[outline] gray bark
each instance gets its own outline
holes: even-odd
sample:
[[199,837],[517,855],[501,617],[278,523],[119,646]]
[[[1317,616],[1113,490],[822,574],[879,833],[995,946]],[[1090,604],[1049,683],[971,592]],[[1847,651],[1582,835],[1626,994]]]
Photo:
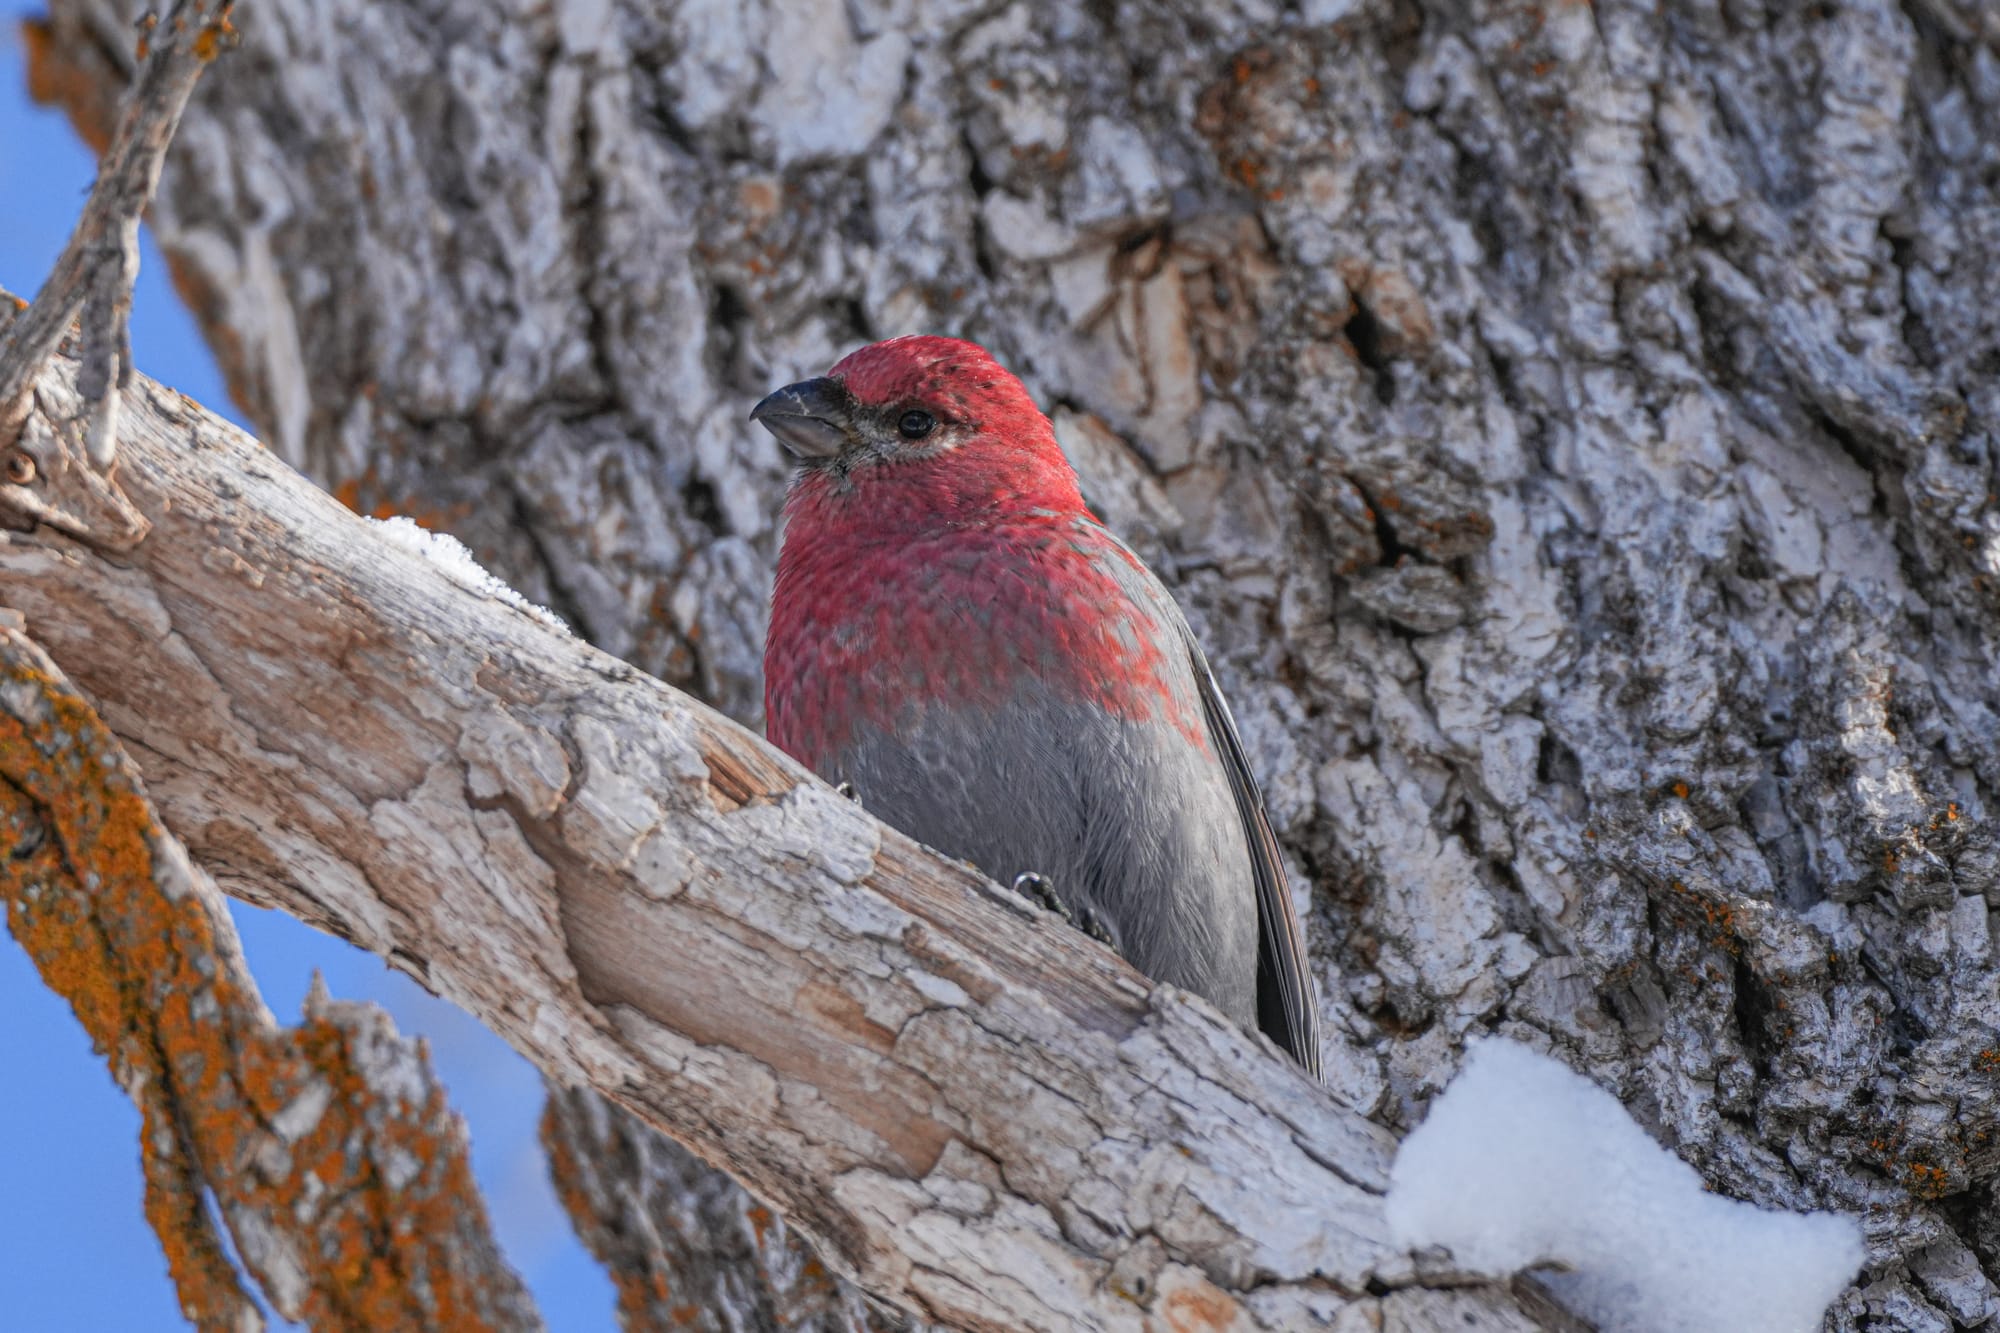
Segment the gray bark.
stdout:
[[[1288,848],[1312,888],[1311,932],[1335,1094],[1394,1130],[1416,1121],[1470,1031],[1496,1030],[1549,1046],[1608,1086],[1719,1190],[1765,1203],[1864,1212],[1872,1262],[1834,1326],[1973,1327],[1999,1312],[2000,1012],[1991,913],[2000,904],[1999,795],[2000,15],[1973,0],[1475,5],[1369,0],[963,4],[942,0],[657,5],[626,0],[291,0],[243,17],[244,52],[201,90],[170,161],[156,223],[271,447],[359,500],[430,515],[610,650],[750,721],[783,464],[740,420],[757,394],[869,338],[924,328],[988,342],[1052,410],[1095,504],[1172,578],[1212,652]],[[58,47],[86,67],[126,18],[110,0],[58,0]]]
[[732,1180],[587,1088],[554,1089],[542,1122],[551,1173],[585,1244],[606,1267],[617,1287],[619,1323],[630,1330],[679,1328],[718,1333],[733,1329],[832,1333],[850,1329],[892,1333],[916,1326],[890,1308],[871,1305],[862,1293],[836,1276],[788,1224]]

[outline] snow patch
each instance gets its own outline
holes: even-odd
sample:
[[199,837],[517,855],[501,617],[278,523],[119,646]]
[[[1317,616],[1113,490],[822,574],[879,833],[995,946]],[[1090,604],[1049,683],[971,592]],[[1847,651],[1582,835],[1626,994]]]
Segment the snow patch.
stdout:
[[554,612],[531,601],[480,565],[470,550],[452,535],[427,529],[406,516],[394,516],[384,519],[367,518],[382,536],[398,547],[424,558],[470,591],[499,600],[524,611],[546,625],[570,636],[571,630]]
[[1546,1275],[1547,1285],[1576,1311],[1604,1327],[1651,1333],[1707,1333],[1720,1330],[1817,1331],[1828,1303],[1847,1285],[1865,1257],[1859,1226],[1844,1215],[1774,1212],[1707,1193],[1697,1172],[1651,1140],[1613,1097],[1560,1063],[1515,1042],[1491,1039],[1469,1045],[1465,1066],[1402,1146],[1392,1171],[1386,1214],[1399,1244],[1447,1247],[1458,1264],[1497,1277],[1540,1263],[1560,1264],[1571,1271]]

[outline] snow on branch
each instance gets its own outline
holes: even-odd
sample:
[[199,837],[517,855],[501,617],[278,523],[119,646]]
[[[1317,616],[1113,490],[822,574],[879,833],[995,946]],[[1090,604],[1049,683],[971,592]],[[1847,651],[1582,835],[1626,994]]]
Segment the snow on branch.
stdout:
[[1406,1141],[1394,1168],[1388,1213],[1397,1235],[1413,1246],[1441,1245],[1470,1270],[1501,1275],[1545,1263],[1565,1270],[1542,1278],[1568,1306],[1603,1326],[1641,1333],[1699,1333],[1724,1327],[1802,1333],[1819,1328],[1828,1305],[1852,1279],[1865,1257],[1861,1228],[1853,1219],[1827,1213],[1793,1214],[1707,1193],[1699,1174],[1648,1136],[1614,1097],[1571,1069],[1516,1042],[1487,1038],[1470,1044],[1464,1067]]
[[[128,397],[120,476],[152,532],[113,558],[47,524],[0,543],[0,589],[134,755],[165,821],[226,888],[351,939],[472,1012],[562,1083],[595,1087],[735,1174],[816,1239],[828,1260],[880,1296],[957,1327],[1298,1328],[1348,1307],[1407,1326],[1531,1327],[1501,1287],[1428,1288],[1390,1232],[1382,1205],[1393,1140],[1192,996],[1147,983],[1106,950],[888,828],[729,721],[359,520],[233,428],[141,378]],[[35,388],[45,411],[75,410],[73,363],[61,357]]]

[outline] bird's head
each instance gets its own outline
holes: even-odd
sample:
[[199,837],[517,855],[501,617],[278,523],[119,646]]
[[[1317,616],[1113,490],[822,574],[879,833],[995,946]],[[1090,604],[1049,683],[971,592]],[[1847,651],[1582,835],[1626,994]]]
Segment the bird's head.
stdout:
[[1052,462],[1068,471],[1051,427],[1021,383],[978,344],[937,335],[910,335],[866,346],[841,359],[825,376],[789,385],[768,395],[752,410],[751,419],[764,425],[806,469],[852,473],[872,465],[914,462],[946,456],[1004,451],[1021,461]]

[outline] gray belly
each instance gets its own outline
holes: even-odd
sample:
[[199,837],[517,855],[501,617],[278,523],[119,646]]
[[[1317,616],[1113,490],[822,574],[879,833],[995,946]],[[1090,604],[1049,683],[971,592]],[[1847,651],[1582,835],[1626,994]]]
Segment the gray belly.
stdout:
[[1004,885],[1023,872],[1041,873],[1072,908],[1088,906],[1110,927],[1121,953],[1144,974],[1203,995],[1245,1029],[1256,1029],[1257,909],[1248,846],[1223,770],[1214,756],[1166,723],[1125,721],[1028,687],[999,724],[990,712],[932,704],[907,720],[895,737],[866,725],[821,773],[828,781],[849,781],[870,813],[940,851],[971,862]]

